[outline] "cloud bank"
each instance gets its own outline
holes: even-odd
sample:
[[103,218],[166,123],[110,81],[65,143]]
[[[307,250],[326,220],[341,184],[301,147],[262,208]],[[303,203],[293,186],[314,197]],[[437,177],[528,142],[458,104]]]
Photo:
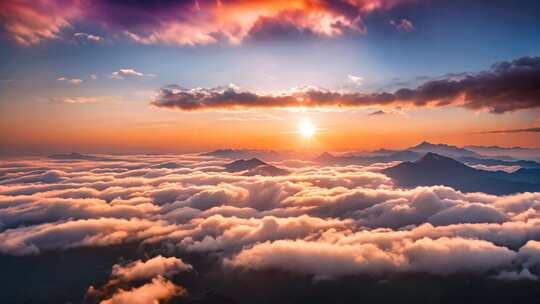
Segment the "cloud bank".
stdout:
[[[180,259],[184,253],[216,257],[224,269],[279,270],[311,275],[317,280],[358,275],[384,276],[402,273],[422,273],[438,275],[466,274],[479,275],[502,280],[536,280],[540,264],[540,193],[525,193],[503,196],[460,192],[448,187],[436,186],[400,189],[387,177],[379,173],[381,166],[318,166],[308,162],[288,169],[292,174],[274,177],[225,172],[224,166],[230,160],[196,155],[175,156],[142,155],[117,157],[113,156],[18,160],[3,161],[0,165],[0,254],[13,256],[38,255],[50,251],[89,247],[101,247],[129,244],[167,248],[166,252],[156,251],[146,259],[113,265],[109,282],[99,289],[91,288],[89,293],[106,302],[131,301],[132,297],[143,299],[166,299],[186,292],[168,279],[190,271],[194,268]],[[133,281],[146,283],[128,288],[125,284]]]
[[331,91],[315,87],[307,87],[282,93],[270,94],[261,94],[253,92],[242,91],[233,86],[212,88],[202,88],[186,89],[176,85],[165,86],[161,89],[151,104],[158,107],[187,111],[218,110],[230,110],[256,108],[289,108],[294,107],[311,108],[334,107],[352,108],[385,107],[440,107],[451,106],[464,108],[477,111],[487,111],[498,114],[513,111],[540,108],[540,97],[538,89],[540,82],[540,57],[522,57],[514,60],[499,62],[493,65],[491,69],[474,74],[466,74],[458,78],[452,77],[429,81],[413,89],[404,88],[391,92],[368,93]]

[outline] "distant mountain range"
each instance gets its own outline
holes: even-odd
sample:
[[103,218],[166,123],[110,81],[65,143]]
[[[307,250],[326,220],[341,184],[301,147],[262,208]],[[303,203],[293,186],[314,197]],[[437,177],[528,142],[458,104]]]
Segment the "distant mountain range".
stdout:
[[485,156],[464,148],[443,144],[432,144],[427,142],[423,142],[418,145],[402,150],[376,150],[371,155],[364,153],[359,156],[352,155],[336,156],[326,152],[313,160],[324,165],[344,165],[349,164],[366,165],[385,162],[396,161],[413,161],[418,159],[423,155],[427,153],[432,153],[456,159],[467,164],[472,165],[501,166],[518,166],[524,168],[540,168],[540,163],[532,160],[520,160],[509,157],[505,157]]
[[485,156],[495,156],[499,158],[503,158],[505,157],[512,158],[525,159],[536,160],[540,161],[540,148],[534,148],[512,147],[486,146],[478,146],[470,145],[463,148]]
[[442,144],[433,144],[425,141],[415,146],[411,147],[406,150],[424,154],[429,152],[454,158],[465,157],[481,157],[481,155],[469,150],[450,145]]
[[292,159],[300,159],[305,158],[305,154],[300,153],[293,151],[277,151],[269,150],[247,149],[219,149],[213,151],[200,154],[202,156],[209,156],[222,158],[235,159],[242,159],[257,158],[264,161],[278,161]]
[[246,171],[243,175],[250,176],[260,175],[265,176],[275,176],[286,175],[290,173],[289,171],[266,163],[256,158],[246,160],[242,159],[229,163],[224,166],[225,171],[232,173]]
[[[525,168],[540,168],[540,149],[536,149],[516,147],[507,148],[494,146],[487,147],[477,146],[472,146],[460,147],[444,144],[434,144],[425,141],[421,143],[403,150],[397,150],[381,149],[369,152],[358,152],[336,155],[331,154],[327,152],[323,153],[317,157],[312,158],[313,161],[327,165],[345,165],[350,164],[367,165],[379,162],[402,161],[413,161],[430,152],[456,159],[465,163],[472,165],[501,166],[519,166]],[[257,158],[264,161],[276,161],[294,159],[307,159],[306,154],[292,151],[280,151],[248,149],[221,149],[201,154],[200,155],[232,159],[242,159]]]
[[73,153],[65,154],[57,154],[49,155],[48,158],[58,160],[79,160],[98,161],[122,161],[122,159],[118,159],[109,157],[98,156],[86,154],[82,154],[77,152],[71,152]]
[[502,171],[488,171],[472,168],[454,159],[434,153],[429,152],[414,162],[407,161],[393,167],[385,169],[382,172],[393,179],[399,186],[408,187],[439,185],[445,185],[464,192],[482,192],[492,194],[501,195],[522,192],[535,192],[540,191],[540,169],[527,169],[523,168],[513,173],[509,173]]
[[347,165],[351,164],[362,165],[369,165],[375,163],[379,163],[395,161],[411,161],[417,159],[421,156],[421,154],[413,151],[406,151],[402,151],[392,152],[388,154],[382,154],[371,156],[356,156],[352,155],[348,156],[335,156],[327,152],[323,153],[318,157],[314,159],[315,162],[326,165]]

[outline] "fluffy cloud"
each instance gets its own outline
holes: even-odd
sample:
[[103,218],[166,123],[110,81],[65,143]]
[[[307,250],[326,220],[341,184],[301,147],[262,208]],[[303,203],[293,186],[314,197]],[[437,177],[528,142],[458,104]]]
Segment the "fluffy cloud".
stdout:
[[185,263],[180,259],[173,257],[166,258],[160,255],[155,257],[144,262],[140,260],[132,262],[124,266],[116,264],[113,267],[111,275],[115,278],[121,280],[128,281],[146,279],[161,276],[167,277],[183,271],[190,271],[194,268],[190,265]]
[[283,93],[269,94],[261,94],[252,92],[242,91],[235,87],[201,88],[187,89],[174,85],[161,88],[158,95],[151,103],[158,107],[188,111],[257,108],[276,108],[299,107],[313,108],[324,107],[342,107],[346,108],[382,106],[409,107],[432,107],[455,106],[473,110],[485,110],[494,113],[499,113],[540,107],[537,85],[540,81],[540,57],[524,57],[513,60],[495,63],[490,70],[474,74],[468,74],[459,79],[447,78],[429,81],[413,89],[403,88],[394,92],[370,93],[340,92],[311,87],[307,87]]
[[425,238],[414,241],[406,240],[393,242],[386,248],[380,248],[373,244],[337,244],[299,240],[289,241],[284,240],[259,244],[244,250],[232,258],[225,260],[225,264],[229,266],[257,269],[275,268],[290,271],[306,273],[324,277],[350,275],[361,273],[376,274],[400,271],[419,272],[438,274],[469,273],[477,273],[509,266],[517,253],[503,247],[498,247],[489,242],[483,241],[444,237],[436,240]]
[[126,290],[121,289],[117,292],[109,299],[101,301],[100,304],[146,304],[150,303],[157,304],[162,300],[168,300],[175,296],[180,296],[186,293],[186,290],[161,277],[157,277],[150,282],[139,287]]
[[114,79],[121,80],[127,78],[142,78],[149,75],[146,75],[131,68],[125,68],[114,72],[111,74],[111,78]]
[[504,196],[460,192],[446,186],[437,186],[400,189],[387,177],[376,171],[388,164],[374,166],[320,166],[314,163],[289,160],[276,165],[294,163],[288,176],[245,176],[239,173],[228,173],[222,167],[231,160],[196,155],[172,156],[161,155],[100,156],[70,154],[38,159],[7,160],[0,162],[0,254],[18,256],[83,247],[100,247],[131,243],[156,249],[140,260],[116,263],[108,284],[95,292],[102,300],[127,297],[143,286],[126,289],[126,283],[156,279],[160,290],[169,284],[162,277],[173,278],[192,267],[176,257],[164,257],[159,254],[195,254],[219,259],[225,267],[245,269],[277,269],[308,274],[321,278],[368,274],[385,276],[397,273],[425,273],[443,275],[462,273],[481,275],[499,279],[531,279],[540,273],[540,227],[540,193],[522,193]]
[[346,32],[366,33],[363,17],[377,10],[388,10],[402,3],[415,2],[411,0],[404,0],[320,1],[307,0],[289,1],[275,0],[255,1],[215,1],[211,0],[154,2],[150,1],[131,3],[104,1],[82,1],[68,0],[59,2],[51,1],[17,1],[7,0],[0,3],[0,17],[5,25],[5,31],[19,43],[28,45],[38,43],[43,40],[59,38],[62,30],[71,27],[74,22],[94,23],[111,30],[116,34],[121,33],[135,42],[146,44],[159,43],[163,44],[186,45],[209,44],[223,41],[235,44],[247,38],[300,35],[339,36]]

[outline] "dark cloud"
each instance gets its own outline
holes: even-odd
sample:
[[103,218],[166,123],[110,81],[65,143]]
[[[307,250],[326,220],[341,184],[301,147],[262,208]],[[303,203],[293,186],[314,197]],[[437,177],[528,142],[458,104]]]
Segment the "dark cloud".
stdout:
[[537,127],[533,128],[513,129],[504,130],[500,130],[488,131],[473,133],[476,134],[496,134],[515,133],[535,133],[540,132],[540,127]]
[[388,113],[382,110],[378,110],[373,112],[372,112],[367,115],[370,116],[377,116],[384,115],[388,114]]
[[324,107],[343,107],[347,108],[376,106],[415,107],[435,107],[450,106],[461,107],[472,110],[485,110],[494,113],[502,113],[519,110],[536,108],[540,107],[540,57],[523,57],[514,60],[496,63],[490,70],[481,72],[473,75],[468,74],[457,79],[453,78],[445,78],[426,82],[414,89],[402,88],[392,93],[386,92],[366,94],[362,93],[348,93],[326,90],[314,87],[308,87],[289,93],[276,94],[272,95],[241,91],[234,86],[229,87],[185,89],[178,86],[168,86],[161,88],[159,94],[152,104],[159,107],[188,111],[207,110],[229,110],[249,108]]

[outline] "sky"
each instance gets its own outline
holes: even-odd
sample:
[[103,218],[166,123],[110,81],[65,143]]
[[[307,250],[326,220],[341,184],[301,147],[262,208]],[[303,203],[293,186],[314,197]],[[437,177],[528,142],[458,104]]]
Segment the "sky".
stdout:
[[37,1],[8,0],[0,2],[0,155],[25,155],[75,151],[97,153],[176,153],[202,151],[219,148],[244,148],[312,150],[358,150],[407,147],[424,140],[440,143],[540,147],[540,57],[540,4],[536,1],[349,0],[247,1],[91,1],[83,0]]

